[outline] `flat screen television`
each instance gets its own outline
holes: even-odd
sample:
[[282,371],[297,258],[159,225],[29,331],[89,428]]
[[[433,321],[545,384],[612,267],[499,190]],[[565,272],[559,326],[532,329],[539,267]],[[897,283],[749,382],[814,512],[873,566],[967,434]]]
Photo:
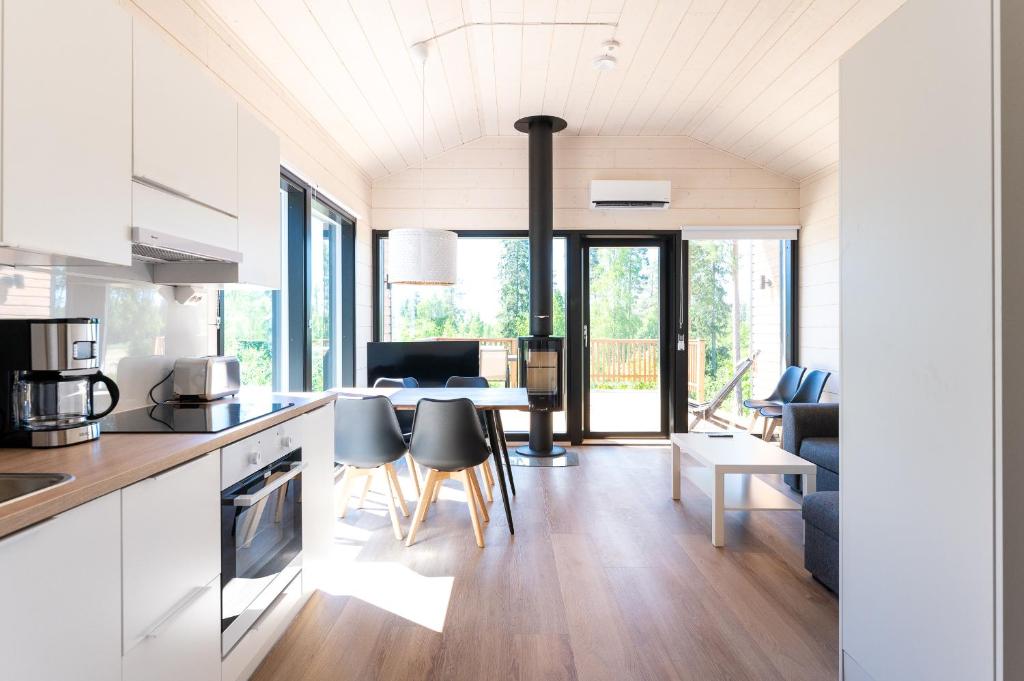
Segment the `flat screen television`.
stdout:
[[450,376],[479,376],[479,341],[459,341],[370,342],[367,346],[367,385],[371,386],[380,377],[398,378],[411,377],[416,378],[421,387],[443,387]]

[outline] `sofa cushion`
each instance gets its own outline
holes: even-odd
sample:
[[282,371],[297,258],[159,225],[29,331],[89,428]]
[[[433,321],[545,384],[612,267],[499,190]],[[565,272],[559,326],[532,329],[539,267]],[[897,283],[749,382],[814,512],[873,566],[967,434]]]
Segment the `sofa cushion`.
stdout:
[[817,492],[806,496],[803,501],[802,510],[802,516],[805,521],[821,530],[831,537],[838,539],[839,535],[839,491],[827,491],[825,492]]
[[802,441],[799,454],[800,457],[834,473],[839,473],[839,439],[835,437],[809,437]]

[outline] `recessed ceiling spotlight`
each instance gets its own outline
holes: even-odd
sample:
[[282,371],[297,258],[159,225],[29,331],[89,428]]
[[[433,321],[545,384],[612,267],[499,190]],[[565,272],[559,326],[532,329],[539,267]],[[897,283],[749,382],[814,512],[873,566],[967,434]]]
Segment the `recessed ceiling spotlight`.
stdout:
[[612,53],[616,51],[621,44],[617,41],[613,39],[602,42],[602,49],[604,53],[596,57],[593,61],[594,68],[600,71],[609,71],[614,69],[617,64],[617,60]]

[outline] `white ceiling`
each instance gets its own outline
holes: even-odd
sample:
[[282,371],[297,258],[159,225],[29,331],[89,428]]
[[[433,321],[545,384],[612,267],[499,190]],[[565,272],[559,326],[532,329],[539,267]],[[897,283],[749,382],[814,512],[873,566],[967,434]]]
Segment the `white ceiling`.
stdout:
[[[837,161],[838,57],[904,2],[901,0],[188,0],[215,13],[252,54],[373,179],[417,165],[421,152],[420,66],[408,51],[411,44],[465,24],[477,22],[613,22],[618,26],[478,26],[459,29],[433,42],[426,68],[426,155],[431,156],[486,135],[517,135],[512,124],[520,116],[543,113],[565,117],[571,135],[687,135],[795,179],[805,178]],[[618,69],[598,73],[591,64],[604,39],[620,40]]]

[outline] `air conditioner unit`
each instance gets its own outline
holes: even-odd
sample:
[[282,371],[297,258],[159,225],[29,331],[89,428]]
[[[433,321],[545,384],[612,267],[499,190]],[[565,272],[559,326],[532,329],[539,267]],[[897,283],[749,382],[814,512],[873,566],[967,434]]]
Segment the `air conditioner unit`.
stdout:
[[670,206],[671,181],[627,180],[592,180],[590,188],[590,201],[592,209],[649,210],[664,210]]

